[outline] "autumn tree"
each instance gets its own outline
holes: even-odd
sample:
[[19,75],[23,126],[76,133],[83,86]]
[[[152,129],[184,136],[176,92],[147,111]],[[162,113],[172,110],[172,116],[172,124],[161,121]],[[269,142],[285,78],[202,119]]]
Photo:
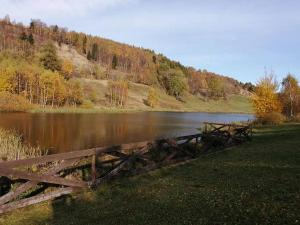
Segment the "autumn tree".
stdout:
[[210,97],[218,98],[223,97],[225,97],[224,85],[223,81],[219,78],[215,76],[213,76],[208,79],[208,83],[209,93]]
[[73,106],[79,105],[83,103],[83,89],[81,83],[77,80],[75,80],[71,79],[67,84],[67,90],[66,103],[69,105],[75,105]]
[[257,84],[255,90],[252,100],[254,107],[256,115],[258,118],[262,118],[266,117],[270,113],[277,112],[275,113],[280,113],[282,108],[279,99],[277,91],[278,89],[278,84],[275,79],[273,75],[272,74],[270,75],[266,75],[262,78],[260,80]]
[[184,74],[179,70],[172,69],[167,71],[166,71],[160,79],[162,79],[163,86],[164,86],[168,94],[173,96],[177,98],[178,99],[183,93],[187,88],[187,83]]
[[64,81],[62,76],[56,71],[54,72],[49,70],[45,70],[41,75],[41,87],[42,95],[41,102],[44,107],[48,104],[52,106],[57,105],[61,105],[64,101],[66,97],[66,90]]
[[147,102],[148,105],[153,108],[158,104],[158,95],[155,89],[154,88],[150,88],[148,93]]
[[64,76],[65,79],[69,80],[72,76],[74,72],[74,66],[71,61],[67,60],[63,60],[61,68],[61,71]]
[[110,105],[120,107],[124,107],[127,101],[128,96],[128,92],[129,86],[128,82],[123,80],[118,80],[120,81],[109,81],[109,85],[108,83],[109,88],[108,88],[109,90],[107,94],[107,97],[110,103]]
[[282,83],[281,98],[283,105],[283,110],[285,114],[291,118],[293,118],[297,112],[296,113],[298,100],[300,96],[299,94],[300,88],[297,80],[293,75],[289,74],[283,79]]
[[13,83],[12,83],[16,70],[16,65],[11,60],[7,59],[2,60],[0,56],[0,92],[9,92],[13,90]]
[[60,71],[61,69],[61,63],[57,55],[56,48],[52,43],[47,43],[42,49],[41,51],[40,60],[42,66],[46,69],[53,71]]

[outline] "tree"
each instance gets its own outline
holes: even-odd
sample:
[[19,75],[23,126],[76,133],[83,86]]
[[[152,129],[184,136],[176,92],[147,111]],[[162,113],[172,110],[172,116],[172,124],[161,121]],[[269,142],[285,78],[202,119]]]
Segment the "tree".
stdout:
[[285,114],[291,118],[292,118],[295,116],[295,112],[297,104],[297,98],[299,98],[299,90],[300,90],[297,79],[293,76],[293,75],[289,74],[283,79],[282,84],[281,97]]
[[163,86],[164,86],[166,90],[169,95],[173,96],[178,99],[183,93],[187,88],[187,82],[183,73],[179,70],[171,69],[164,73],[162,78],[159,79],[162,79]]
[[213,76],[208,79],[208,85],[210,96],[211,97],[215,97],[219,98],[220,97],[224,97],[225,95],[224,86],[224,82],[223,84],[222,80],[215,76]]
[[148,94],[147,103],[150,107],[154,108],[158,103],[158,96],[156,90],[154,88],[150,88]]
[[245,89],[252,93],[255,91],[255,85],[254,85],[250,82],[248,82],[244,84],[243,87]]
[[278,85],[272,74],[268,75],[265,75],[265,77],[261,78],[257,85],[256,86],[254,94],[252,98],[252,100],[256,114],[257,118],[262,118],[267,117],[269,113],[280,113],[282,108],[279,100],[277,92],[278,88]]
[[44,106],[48,104],[49,104],[53,107],[55,105],[61,105],[66,97],[67,95],[64,81],[60,74],[58,72],[54,72],[47,70],[45,70],[41,75],[41,81],[42,97],[41,101]]
[[27,39],[30,44],[33,45],[34,45],[34,38],[32,34],[31,33],[29,34]]
[[71,61],[67,60],[64,60],[62,64],[62,65],[61,69],[62,73],[63,74],[65,79],[68,80],[72,77],[72,75],[74,72],[74,67]]
[[89,51],[88,50],[87,59],[89,60],[93,59],[92,58],[91,52]]
[[46,69],[53,71],[60,71],[61,69],[61,63],[57,55],[56,48],[52,43],[48,43],[42,48],[41,52],[40,61],[43,67]]
[[14,86],[13,81],[16,73],[17,67],[17,66],[13,59],[9,58],[5,58],[1,59],[0,57],[0,92],[12,92],[14,88]]
[[85,35],[82,42],[82,51],[85,55],[86,54],[87,44],[87,36]]
[[25,41],[27,41],[27,34],[23,31],[20,36],[20,40]]
[[118,65],[118,60],[116,55],[114,55],[112,61],[112,69],[116,69]]
[[83,100],[83,91],[81,83],[79,81],[72,79],[67,83],[67,103],[69,104],[78,105],[82,104]]
[[94,61],[98,61],[99,54],[99,50],[98,45],[97,43],[94,43],[92,47],[92,50],[91,57]]
[[110,81],[108,85],[109,93],[108,91],[107,97],[111,105],[117,106],[118,107],[122,107],[126,104],[128,96],[128,92],[129,86],[127,81],[121,80],[119,81]]

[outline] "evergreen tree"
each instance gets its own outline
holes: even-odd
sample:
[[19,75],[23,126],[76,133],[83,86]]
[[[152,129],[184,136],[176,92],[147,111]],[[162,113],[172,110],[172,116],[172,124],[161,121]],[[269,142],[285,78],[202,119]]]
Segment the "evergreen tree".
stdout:
[[114,54],[112,61],[112,69],[116,69],[118,64],[117,56],[115,55]]
[[28,35],[28,39],[27,37],[28,42],[32,45],[34,45],[34,38],[32,34]]
[[56,49],[54,45],[52,43],[48,43],[42,48],[41,52],[40,61],[43,67],[46,69],[53,71],[60,71],[61,69],[61,63],[57,55]]
[[86,54],[87,42],[87,38],[85,35],[83,39],[82,50],[84,54]]
[[31,20],[29,29],[32,31],[34,31],[35,27],[34,21],[32,21]]
[[27,40],[27,34],[24,32],[22,32],[20,36],[20,40],[25,41]]
[[94,43],[92,47],[92,51],[91,56],[93,60],[97,61],[98,59],[99,52],[98,45],[97,43]]
[[89,60],[93,59],[92,58],[91,52],[89,51],[88,50],[87,59]]

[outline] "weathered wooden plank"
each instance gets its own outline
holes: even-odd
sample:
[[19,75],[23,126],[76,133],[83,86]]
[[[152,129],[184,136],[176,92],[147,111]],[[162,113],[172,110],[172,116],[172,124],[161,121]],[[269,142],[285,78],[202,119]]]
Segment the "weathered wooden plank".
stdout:
[[[4,204],[16,198],[21,194],[24,192],[25,192],[36,186],[39,182],[31,181],[29,181],[19,186],[16,190],[12,191],[11,191],[5,195],[0,197],[0,205]],[[54,175],[59,172],[73,165],[78,161],[75,159],[71,160],[63,161],[61,164],[50,169],[46,172],[43,174],[48,175]]]
[[29,159],[26,159],[10,161],[0,162],[0,168],[5,168],[10,167],[12,168],[20,166],[25,167],[23,166],[28,166],[36,164],[41,164],[56,161],[71,159],[78,158],[89,157],[95,154],[99,154],[112,151],[127,150],[143,147],[149,143],[148,141],[143,141],[145,142],[139,142],[128,144],[124,144],[116,146],[106,147],[93,148],[85,150],[78,151],[65,153],[56,154],[43,156]]
[[29,198],[14,202],[10,203],[0,206],[0,214],[6,213],[11,211],[17,209],[32,205],[45,201],[51,200],[52,199],[57,198],[64,195],[71,194],[74,190],[75,189],[69,187],[67,188],[60,188],[59,190],[51,192],[52,193],[42,194]]
[[121,170],[127,165],[135,159],[135,156],[132,156],[128,158],[129,159],[124,160],[117,165],[115,165],[117,166],[105,175],[102,177],[97,179],[95,183],[97,185],[99,185],[106,180],[107,180],[117,175],[120,170]]
[[93,186],[94,186],[94,185],[96,182],[97,170],[96,168],[97,164],[96,166],[97,162],[96,155],[94,155],[93,154],[92,159],[91,174],[92,180],[91,182]]
[[20,171],[15,170],[7,168],[8,169],[1,168],[0,173],[2,176],[11,177],[28,180],[37,182],[42,183],[48,183],[61,185],[73,187],[87,187],[87,183],[82,181],[73,180],[69,180],[64,178],[56,177],[48,175],[41,175],[33,173]]

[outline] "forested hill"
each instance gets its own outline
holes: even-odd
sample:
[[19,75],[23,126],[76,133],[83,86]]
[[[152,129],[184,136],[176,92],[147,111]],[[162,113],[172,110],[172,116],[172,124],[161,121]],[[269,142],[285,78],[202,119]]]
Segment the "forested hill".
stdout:
[[[244,84],[234,79],[203,70],[197,70],[191,67],[186,67],[179,63],[171,60],[161,54],[157,54],[151,50],[140,48],[85,34],[72,31],[56,26],[48,26],[39,20],[32,20],[28,27],[20,23],[11,22],[8,16],[0,21],[0,72],[0,92],[21,96],[32,104],[45,106],[80,105],[86,100],[96,105],[125,107],[128,99],[132,98],[129,93],[131,86],[138,89],[138,84],[149,89],[144,104],[153,107],[161,104],[159,94],[163,93],[181,102],[189,101],[187,96],[193,96],[203,101],[226,99],[233,95],[248,95],[252,88],[252,84]],[[96,83],[106,88],[103,98],[98,96]],[[78,90],[78,93],[67,93],[74,89]],[[91,80],[96,81],[91,85],[85,85]]]

